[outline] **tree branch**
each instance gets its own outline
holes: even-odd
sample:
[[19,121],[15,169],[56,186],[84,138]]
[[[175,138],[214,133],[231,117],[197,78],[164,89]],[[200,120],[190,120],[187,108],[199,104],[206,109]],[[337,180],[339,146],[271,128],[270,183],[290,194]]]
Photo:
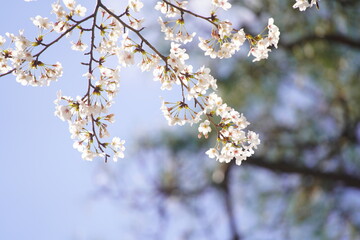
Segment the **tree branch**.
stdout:
[[291,163],[288,163],[284,161],[276,162],[270,162],[262,158],[256,157],[252,157],[249,161],[245,161],[243,165],[250,165],[268,169],[276,172],[287,173],[292,173],[310,176],[331,181],[336,182],[348,187],[352,187],[360,189],[360,178],[356,176],[353,176],[343,172],[327,172],[317,169],[313,169],[295,165]]
[[103,9],[110,15],[113,17],[118,21],[126,28],[127,28],[136,34],[142,41],[158,55],[163,61],[167,62],[167,58],[158,51],[144,36],[140,33],[141,29],[139,30],[134,29],[134,28],[127,24],[118,16],[113,12],[110,10],[103,4],[99,0],[99,6]]
[[237,229],[237,222],[235,217],[235,213],[232,199],[231,190],[230,188],[232,184],[230,180],[231,176],[231,170],[236,166],[232,164],[227,164],[222,167],[226,168],[224,170],[224,180],[219,186],[220,188],[223,192],[224,202],[225,208],[229,223],[229,228],[231,236],[230,240],[240,240],[243,238],[240,234]]
[[[82,23],[94,17],[94,14],[91,15],[79,21],[76,21],[76,24],[75,24],[65,31],[58,37],[56,39],[49,43],[44,45],[45,47],[37,53],[33,55],[33,59],[34,58],[37,60],[44,51],[56,43],[70,32]],[[10,74],[18,69],[14,68],[5,73],[1,74],[0,73],[0,78],[9,74]],[[26,62],[23,59],[22,63]]]
[[280,44],[286,48],[293,48],[296,46],[301,45],[307,42],[316,41],[326,41],[333,42],[351,47],[358,49],[360,49],[360,39],[353,39],[345,35],[343,35],[339,33],[334,33],[336,34],[326,34],[322,36],[311,34],[313,35],[304,36],[298,39],[293,42],[286,43],[282,43]]
[[[217,28],[218,28],[218,26],[212,19],[212,17],[207,17],[202,16],[186,9],[179,7],[166,0],[164,0],[162,1],[169,5],[179,10],[180,12],[184,13],[184,12],[189,14],[195,17],[200,18],[206,21],[207,21],[213,25]],[[214,16],[213,16],[214,19],[216,17]]]

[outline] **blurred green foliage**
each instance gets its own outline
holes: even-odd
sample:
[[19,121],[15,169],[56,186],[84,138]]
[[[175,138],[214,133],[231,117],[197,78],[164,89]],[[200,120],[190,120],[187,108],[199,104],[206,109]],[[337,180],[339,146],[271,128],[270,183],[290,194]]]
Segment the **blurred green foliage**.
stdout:
[[[165,213],[175,198],[180,204],[182,211],[193,213],[200,225],[195,226],[190,223],[186,231],[173,235],[171,239],[271,239],[275,240],[302,239],[360,239],[360,46],[360,0],[320,0],[320,11],[314,7],[303,12],[291,8],[295,1],[275,0],[241,0],[232,2],[231,14],[238,13],[239,25],[234,28],[244,27],[247,32],[256,33],[262,30],[247,20],[250,15],[254,21],[266,23],[269,17],[273,17],[281,32],[279,48],[271,51],[268,60],[254,63],[248,58],[241,56],[231,60],[213,61],[211,68],[217,78],[221,94],[229,105],[244,113],[251,123],[250,128],[260,134],[262,143],[256,154],[239,167],[232,164],[220,164],[205,156],[207,144],[216,142],[195,139],[196,133],[184,130],[176,134],[165,133],[161,136],[142,138],[139,143],[141,156],[147,163],[154,165],[154,192],[163,200],[157,202]],[[176,225],[179,221],[177,213],[168,209],[167,221]],[[164,148],[165,142],[167,151],[158,151]],[[211,234],[205,234],[210,229]]]

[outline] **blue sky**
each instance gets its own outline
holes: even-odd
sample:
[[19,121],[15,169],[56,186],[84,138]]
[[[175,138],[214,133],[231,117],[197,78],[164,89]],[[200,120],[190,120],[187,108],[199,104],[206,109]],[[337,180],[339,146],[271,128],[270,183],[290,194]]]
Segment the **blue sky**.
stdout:
[[[122,70],[120,91],[112,110],[116,115],[116,122],[110,128],[111,135],[126,139],[126,158],[117,163],[110,162],[106,165],[99,159],[92,162],[82,161],[80,153],[73,149],[67,124],[54,116],[56,93],[60,88],[65,96],[83,95],[86,90],[86,79],[81,77],[87,69],[79,63],[87,60],[81,53],[70,50],[70,38],[61,41],[45,55],[45,61],[52,62],[60,61],[64,68],[63,78],[49,87],[24,87],[15,81],[14,75],[0,79],[3,91],[0,95],[0,101],[2,132],[0,136],[0,214],[0,239],[17,239],[55,240],[72,239],[76,240],[91,239],[134,239],[132,235],[140,223],[143,228],[149,219],[153,225],[145,226],[151,228],[157,228],[151,215],[142,217],[143,212],[130,214],[131,209],[125,203],[115,202],[106,198],[92,199],[91,195],[98,186],[114,187],[105,173],[116,173],[120,169],[130,169],[123,171],[125,180],[120,188],[142,188],[148,191],[144,174],[141,170],[131,164],[136,156],[135,139],[143,135],[155,134],[161,129],[171,129],[160,113],[160,96],[169,99],[174,99],[173,93],[160,91],[160,84],[153,81],[151,73],[141,73],[135,67]],[[51,1],[26,2],[19,0],[7,2],[5,11],[0,16],[0,21],[4,23],[0,27],[0,36],[8,32],[17,33],[19,29],[25,29],[25,36],[35,36],[37,30],[29,19],[38,15],[50,18]],[[176,209],[176,202],[171,207],[181,215],[176,223],[177,231],[182,228],[195,226],[186,212]],[[206,63],[202,58],[195,58],[193,67],[197,68]],[[216,68],[217,72],[226,71],[226,63]],[[213,216],[216,221],[221,214],[217,208],[218,213],[213,210]],[[174,233],[174,228],[166,233]],[[241,54],[245,55],[248,50],[244,50]],[[90,15],[91,7],[87,9]],[[214,202],[208,201],[210,206]],[[87,1],[78,1],[83,4]],[[153,35],[152,40],[157,40]],[[246,17],[252,14],[247,13]]]
[[[100,159],[90,162],[82,160],[80,153],[73,149],[67,124],[54,116],[56,92],[61,88],[64,95],[76,96],[85,93],[86,80],[81,76],[87,69],[79,64],[84,58],[81,53],[70,50],[70,41],[66,39],[59,42],[60,48],[55,46],[45,58],[53,62],[58,60],[63,64],[64,70],[63,78],[49,87],[24,87],[17,83],[14,76],[7,76],[0,79],[3,91],[0,95],[1,122],[2,130],[0,137],[0,239],[35,239],[40,240],[47,239],[58,240],[69,239],[117,239],[124,234],[120,210],[106,200],[93,201],[89,200],[89,194],[97,187],[96,174],[102,168],[110,170],[116,168],[120,165],[111,162],[105,165]],[[113,109],[116,114],[116,122],[111,128],[111,133],[127,140],[126,161],[130,161],[135,153],[131,146],[135,138],[146,132],[153,135],[160,126],[167,126],[160,112],[160,95],[159,84],[152,81],[151,74],[140,74],[135,68],[121,72],[120,92]],[[7,2],[0,16],[0,36],[8,32],[17,33],[19,29],[25,29],[25,36],[33,36],[38,31],[29,19],[37,15],[53,18],[50,14],[52,1],[26,2],[18,0]]]
[[[152,211],[156,204],[162,204],[148,183],[145,174],[154,175],[149,166],[135,166],[136,152],[139,146],[135,147],[136,139],[143,135],[157,134],[159,129],[174,130],[168,126],[160,111],[160,95],[167,99],[175,99],[171,92],[160,92],[160,84],[153,81],[151,73],[142,73],[134,67],[122,70],[120,92],[111,110],[116,114],[116,122],[109,128],[112,135],[126,140],[126,158],[116,163],[110,161],[106,165],[100,158],[90,162],[82,160],[80,153],[73,149],[67,124],[54,116],[56,92],[61,89],[64,95],[70,96],[83,95],[86,90],[87,80],[81,76],[88,70],[79,63],[87,58],[81,53],[70,50],[70,39],[63,39],[45,55],[44,61],[53,62],[60,61],[64,68],[63,77],[49,87],[24,87],[17,83],[14,76],[1,77],[0,112],[1,133],[0,139],[0,239],[13,240],[33,239],[40,240],[82,240],[93,239],[112,240],[118,239],[132,240],[139,227],[158,231],[162,224]],[[37,31],[29,19],[38,15],[53,19],[54,15],[50,15],[52,1],[38,0],[34,2],[15,0],[2,5],[0,36],[8,32],[17,33],[19,29],[25,29],[25,35],[34,37]],[[311,108],[316,101],[310,100],[293,84],[288,85],[284,84],[279,88],[280,102],[279,107],[274,110],[274,118],[281,122],[292,124],[296,123],[296,115],[292,114],[295,108]],[[187,228],[196,228],[199,224],[176,204],[176,199],[166,202],[172,212],[176,212],[176,226],[161,232],[163,239],[170,239],[172,234]],[[216,233],[226,234],[227,230],[226,220],[213,197],[205,196],[200,203],[211,208],[211,216],[206,216],[207,220],[214,220],[221,230]],[[256,183],[262,188],[283,186],[282,177],[277,184],[267,180],[273,177],[261,172],[255,176],[253,185],[246,186],[252,191],[244,190],[244,194],[251,196],[256,190]],[[132,195],[125,196],[123,201],[91,195],[100,187],[113,189],[120,188],[124,192],[135,189]],[[149,195],[140,200],[151,206],[150,211],[131,213],[131,202],[139,189]],[[254,21],[257,16],[239,7],[232,12],[243,13],[225,16],[242,23],[246,19],[260,29],[263,23]],[[241,204],[236,211],[247,221],[240,224],[244,231],[255,227],[255,221],[247,204]],[[142,160],[145,165],[152,161],[156,167],[164,163],[156,154]],[[230,60],[220,66],[216,64],[216,72],[223,75],[232,66]],[[192,60],[196,69],[206,62],[200,57]],[[260,230],[258,239],[268,237],[266,228]],[[153,42],[157,40],[151,30],[145,29]],[[308,232],[299,227],[296,233],[300,236]],[[193,9],[204,10],[202,1],[195,1],[202,5]],[[245,47],[240,54],[245,55],[248,51]],[[91,1],[77,1],[88,7],[86,3]],[[118,4],[128,1],[112,1]],[[167,152],[159,149],[165,157]],[[93,10],[90,5],[87,15]],[[212,161],[203,154],[204,159]],[[168,46],[161,46],[163,51]],[[278,202],[279,207],[284,203]],[[112,8],[118,7],[110,4]]]

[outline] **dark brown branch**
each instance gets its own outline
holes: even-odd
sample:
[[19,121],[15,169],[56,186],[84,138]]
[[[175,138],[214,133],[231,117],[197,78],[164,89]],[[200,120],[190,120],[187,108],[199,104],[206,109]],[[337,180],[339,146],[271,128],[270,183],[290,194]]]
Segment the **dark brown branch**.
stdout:
[[295,47],[303,44],[310,41],[327,41],[336,43],[344,45],[358,49],[360,49],[360,39],[353,39],[347,36],[338,33],[334,34],[326,34],[322,36],[315,35],[311,35],[305,36],[296,40],[293,42],[285,43],[281,43],[281,45],[287,48],[293,48]]
[[166,62],[167,62],[167,58],[158,51],[144,36],[140,33],[142,29],[138,30],[134,29],[134,28],[127,24],[118,16],[104,5],[99,0],[99,6],[104,9],[107,13],[113,17],[118,21],[125,27],[123,28],[127,28],[133,32],[150,48],[162,59]]
[[224,203],[226,211],[227,216],[229,221],[229,225],[231,236],[231,240],[241,240],[242,238],[237,229],[237,224],[235,216],[235,212],[234,210],[231,192],[231,188],[230,187],[232,183],[230,177],[231,179],[231,170],[236,165],[234,165],[227,164],[222,166],[226,169],[224,169],[224,181],[219,185],[223,191],[224,193],[223,198],[224,196]]
[[0,73],[0,77],[6,76],[6,75],[10,74],[16,70],[16,68],[14,68],[5,73],[1,74]]
[[[91,75],[93,72],[92,64],[94,59],[94,55],[95,37],[95,30],[97,18],[97,14],[99,9],[99,1],[98,1],[93,14],[93,21],[91,29],[91,38],[90,49],[88,53],[90,55],[89,58],[88,67],[88,71]],[[91,81],[91,77],[89,77],[88,82],[88,89],[86,94],[83,99],[87,96],[87,100],[89,106],[90,104],[90,92],[92,84]]]
[[331,181],[336,182],[348,187],[352,187],[360,189],[360,177],[353,176],[343,172],[326,172],[318,169],[314,169],[300,166],[296,166],[295,164],[282,161],[280,162],[269,162],[262,158],[256,157],[251,157],[248,161],[244,162],[244,166],[248,165],[255,166],[268,169],[276,172],[287,173],[292,173],[310,176]]
[[[98,61],[94,58],[95,40],[95,35],[97,16],[101,3],[101,2],[102,1],[98,0],[93,15],[93,21],[91,29],[91,38],[90,49],[88,53],[85,55],[89,55],[88,70],[88,71],[91,75],[93,72],[93,62],[97,62]],[[107,162],[107,158],[111,156],[107,154],[106,154],[103,148],[104,144],[100,140],[97,134],[95,129],[96,121],[93,115],[91,113],[92,130],[98,145],[98,148],[104,153],[105,153],[105,163]],[[87,102],[90,107],[91,104],[91,100],[90,91],[92,86],[94,88],[91,81],[91,77],[89,77],[88,80],[88,87],[87,92],[83,99],[87,96]]]
[[[32,56],[37,60],[44,51],[48,48],[53,45],[61,39],[78,26],[82,23],[90,19],[95,15],[93,14],[79,21],[76,21],[76,24],[75,24],[68,29],[64,32],[61,35],[51,42],[47,44],[42,44],[40,45],[45,46],[44,48],[34,55]],[[6,75],[10,74],[16,70],[16,68],[14,68],[3,74],[0,74],[0,77],[6,76]],[[21,62],[24,63],[25,61]]]
[[162,1],[166,3],[166,4],[171,6],[177,9],[182,13],[180,14],[187,13],[195,17],[200,18],[206,21],[207,21],[212,24],[217,28],[218,26],[213,20],[212,22],[212,17],[205,17],[188,10],[187,10],[175,5],[168,1],[164,0]]
[[45,47],[39,52],[32,57],[36,57],[38,60],[38,58],[45,50],[57,42],[62,38],[65,36],[74,29],[82,23],[90,19],[95,15],[93,14],[81,20],[76,22],[73,26],[68,29],[57,38],[48,44],[46,44],[46,47]]

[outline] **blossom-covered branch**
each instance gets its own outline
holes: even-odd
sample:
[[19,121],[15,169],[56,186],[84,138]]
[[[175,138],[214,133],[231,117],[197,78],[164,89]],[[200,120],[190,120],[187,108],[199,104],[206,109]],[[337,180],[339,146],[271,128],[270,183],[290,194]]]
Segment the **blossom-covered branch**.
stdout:
[[[6,35],[10,40],[10,47],[0,49],[0,77],[12,73],[22,85],[40,86],[47,85],[56,80],[62,75],[61,63],[46,64],[40,60],[40,56],[48,49],[55,46],[58,41],[69,34],[78,34],[78,40],[72,43],[71,49],[84,52],[89,61],[81,63],[88,68],[83,76],[89,82],[85,93],[74,98],[62,95],[60,90],[55,101],[56,107],[55,115],[69,123],[69,130],[74,141],[74,147],[81,152],[84,159],[89,160],[99,157],[107,159],[112,155],[114,161],[124,157],[125,141],[115,136],[109,141],[108,123],[114,123],[114,114],[108,112],[119,89],[119,73],[122,68],[135,64],[136,55],[142,58],[137,64],[141,71],[153,71],[154,80],[161,82],[161,90],[173,90],[176,85],[181,89],[181,98],[175,102],[163,100],[161,110],[170,125],[198,124],[199,137],[207,138],[212,131],[216,132],[216,145],[207,151],[208,157],[215,158],[221,162],[230,162],[233,158],[239,164],[253,154],[260,142],[259,137],[255,132],[246,130],[249,123],[243,114],[228,106],[216,92],[218,82],[210,73],[210,69],[205,66],[193,66],[186,63],[190,56],[184,46],[193,40],[196,33],[188,33],[188,27],[192,24],[187,24],[183,16],[187,14],[209,23],[211,27],[208,36],[199,36],[198,47],[204,51],[204,55],[219,59],[231,57],[242,48],[245,42],[249,42],[249,55],[254,56],[253,62],[267,59],[273,47],[277,48],[280,34],[279,28],[274,24],[274,19],[270,17],[262,32],[255,36],[245,33],[244,29],[236,29],[230,21],[217,18],[217,11],[230,10],[232,5],[226,0],[211,0],[212,7],[207,18],[187,8],[187,1],[162,0],[154,6],[164,16],[157,18],[166,41],[171,41],[169,54],[162,53],[157,46],[150,42],[143,33],[144,19],[135,16],[144,6],[140,0],[129,0],[122,13],[118,13],[105,5],[101,0],[97,0],[92,14],[85,17],[86,9],[74,0],[62,0],[52,4],[52,11],[56,16],[56,21],[52,22],[47,18],[37,16],[31,20],[39,30],[39,35],[32,41],[26,38],[23,31],[16,35],[8,33]],[[115,69],[106,65],[114,56],[119,61]],[[54,34],[60,35],[47,44],[44,38]],[[4,46],[6,39],[0,35],[0,47]],[[294,7],[298,6],[302,11],[303,7],[298,0]],[[43,47],[34,55],[34,48]],[[89,21],[91,26],[84,27]],[[310,7],[318,1],[312,1]]]
[[300,11],[305,11],[306,9],[311,7],[315,5],[317,8],[318,10],[319,8],[319,0],[296,0],[296,2],[293,6],[293,8],[299,8]]

